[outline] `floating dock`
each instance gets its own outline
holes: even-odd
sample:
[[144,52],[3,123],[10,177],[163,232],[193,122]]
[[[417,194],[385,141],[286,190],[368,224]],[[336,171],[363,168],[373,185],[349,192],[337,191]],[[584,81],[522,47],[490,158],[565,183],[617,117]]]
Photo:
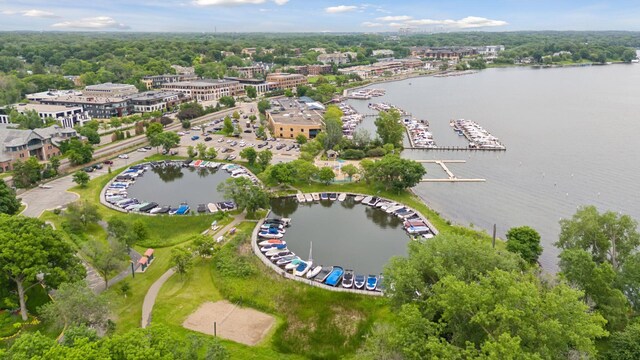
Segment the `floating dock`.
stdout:
[[448,178],[442,179],[422,179],[421,182],[486,182],[486,179],[479,179],[481,178],[473,179],[457,178],[455,174],[446,166],[446,163],[466,163],[466,160],[415,160],[416,162],[423,163],[431,163],[438,164],[448,176]]

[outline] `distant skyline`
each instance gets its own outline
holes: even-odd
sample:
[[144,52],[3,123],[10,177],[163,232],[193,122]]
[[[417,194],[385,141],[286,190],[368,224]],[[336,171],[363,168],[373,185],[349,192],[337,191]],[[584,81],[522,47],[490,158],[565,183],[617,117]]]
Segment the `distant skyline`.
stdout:
[[385,0],[351,1],[268,0],[122,0],[100,1],[56,0],[52,1],[36,0],[12,1],[0,0],[0,30],[71,31],[215,32],[332,32],[386,32],[406,28],[424,31],[509,31],[532,30],[619,30],[640,31],[640,2],[632,0],[597,1],[541,0],[537,1],[519,0],[480,1],[474,0],[420,1],[416,0],[396,1]]

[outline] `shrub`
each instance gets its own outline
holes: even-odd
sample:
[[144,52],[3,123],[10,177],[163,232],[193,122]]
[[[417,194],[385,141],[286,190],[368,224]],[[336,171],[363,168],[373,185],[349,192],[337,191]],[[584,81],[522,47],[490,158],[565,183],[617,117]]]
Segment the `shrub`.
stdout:
[[385,155],[386,153],[386,152],[383,148],[377,147],[375,148],[369,149],[367,152],[367,156],[370,157],[381,157]]
[[364,151],[355,149],[348,149],[344,151],[343,151],[341,155],[342,158],[350,160],[357,160],[361,159],[365,157],[365,155]]

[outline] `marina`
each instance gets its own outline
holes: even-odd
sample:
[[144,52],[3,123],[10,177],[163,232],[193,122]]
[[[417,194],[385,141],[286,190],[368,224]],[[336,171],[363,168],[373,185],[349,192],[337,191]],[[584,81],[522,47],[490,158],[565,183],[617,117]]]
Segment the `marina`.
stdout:
[[416,162],[423,163],[433,163],[439,165],[446,174],[447,174],[448,178],[442,179],[422,179],[421,182],[485,182],[487,179],[479,179],[481,178],[472,179],[458,178],[446,165],[447,163],[462,164],[466,163],[466,160],[415,160]]
[[359,100],[366,100],[370,99],[374,97],[377,97],[385,95],[386,91],[383,89],[360,89],[348,93],[347,98]]
[[506,147],[500,142],[498,138],[492,135],[486,130],[474,121],[462,119],[455,120],[451,120],[450,125],[458,135],[466,137],[469,142],[469,149],[488,150],[506,150]]

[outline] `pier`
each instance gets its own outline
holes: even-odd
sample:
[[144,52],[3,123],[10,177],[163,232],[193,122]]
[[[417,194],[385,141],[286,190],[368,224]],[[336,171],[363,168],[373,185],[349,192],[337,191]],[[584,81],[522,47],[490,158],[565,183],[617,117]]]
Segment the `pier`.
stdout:
[[474,148],[459,146],[446,146],[424,147],[419,147],[411,146],[404,149],[417,150],[421,150],[444,151],[506,151],[506,148]]
[[416,160],[416,162],[423,163],[431,163],[438,164],[449,177],[445,179],[422,179],[421,182],[486,182],[486,179],[479,179],[481,178],[471,179],[458,178],[446,165],[446,163],[466,163],[466,160]]

